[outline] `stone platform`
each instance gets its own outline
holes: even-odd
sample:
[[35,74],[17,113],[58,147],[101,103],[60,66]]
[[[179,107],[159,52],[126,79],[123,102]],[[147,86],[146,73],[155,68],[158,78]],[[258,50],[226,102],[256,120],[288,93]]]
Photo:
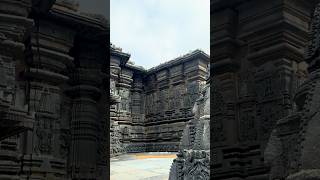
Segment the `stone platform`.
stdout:
[[176,153],[155,152],[153,153],[143,153],[127,154],[115,157],[116,158],[111,158],[110,166],[110,173],[111,171],[110,178],[112,180],[168,180],[169,176],[169,172],[171,164],[174,158],[176,158]]

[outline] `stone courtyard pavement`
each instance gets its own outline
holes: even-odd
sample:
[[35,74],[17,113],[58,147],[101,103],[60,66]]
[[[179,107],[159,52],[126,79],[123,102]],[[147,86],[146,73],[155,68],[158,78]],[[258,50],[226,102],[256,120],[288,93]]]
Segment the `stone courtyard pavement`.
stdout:
[[176,158],[176,153],[159,153],[147,153],[127,154],[111,158],[110,167],[111,176],[110,179],[113,180],[168,180],[170,168],[174,158]]

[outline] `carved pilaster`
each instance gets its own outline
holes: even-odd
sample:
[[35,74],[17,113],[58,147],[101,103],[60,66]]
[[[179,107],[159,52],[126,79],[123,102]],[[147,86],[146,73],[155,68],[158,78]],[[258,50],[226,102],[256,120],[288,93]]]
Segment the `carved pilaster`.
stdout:
[[0,165],[0,179],[18,179],[21,165],[20,153],[23,146],[21,142],[22,133],[32,129],[34,122],[34,115],[27,109],[29,108],[28,104],[27,83],[22,80],[21,75],[24,70],[25,48],[25,41],[30,35],[30,30],[33,24],[33,20],[27,17],[31,10],[31,0],[13,0],[11,1],[0,1],[0,78],[1,76],[0,85],[0,134]]
[[[27,114],[28,108],[25,91],[26,87],[25,83],[21,81],[20,73],[24,71],[23,67],[25,55],[24,51],[26,47],[24,43],[26,39],[30,34],[30,29],[33,24],[33,20],[28,18],[27,17],[31,9],[31,1],[26,0],[22,1],[0,1],[0,70],[1,74],[0,87],[0,92],[1,106],[6,107],[1,110],[3,115],[1,117],[2,122],[0,126],[0,131],[7,131],[0,136],[0,140],[13,134],[22,132],[26,128],[32,128],[32,123],[29,126],[27,121],[32,122]],[[16,129],[15,132],[10,132],[10,129]],[[1,127],[5,125],[4,129]]]
[[[62,112],[66,112],[65,100],[63,94],[63,86],[70,79],[64,72],[73,64],[73,58],[68,54],[73,44],[74,32],[70,29],[64,27],[56,23],[45,20],[35,16],[36,21],[30,40],[28,48],[30,55],[26,60],[27,66],[24,75],[29,82],[30,91],[29,97],[30,111],[35,112],[35,118],[36,122],[32,132],[26,133],[24,141],[26,154],[23,158],[23,166],[24,170],[21,176],[25,178],[41,178],[47,176],[57,179],[63,179],[67,178],[67,163],[66,154],[70,153],[65,148],[70,142],[70,138],[68,130],[68,126],[63,126],[68,123],[66,118],[62,117]],[[35,168],[32,164],[36,164],[41,167],[46,166],[46,168]],[[55,39],[54,43],[51,38]]]
[[[170,170],[170,175],[169,179],[172,180],[193,179],[208,180],[210,179],[210,137],[210,132],[212,129],[210,129],[210,91],[210,85],[206,84],[205,86],[201,88],[200,95],[195,103],[193,108],[194,118],[190,121],[184,129],[184,133],[181,140],[179,152],[176,159],[174,160]],[[215,101],[221,102],[221,100],[214,98]],[[217,141],[217,137],[214,135],[214,141]],[[216,133],[220,129],[214,129]],[[218,132],[218,136],[222,134]],[[213,124],[216,126],[218,124]],[[216,106],[213,108],[217,108]]]
[[[105,179],[104,175],[106,170],[107,154],[108,152],[106,148],[106,120],[104,114],[105,108],[101,108],[98,106],[103,106],[103,96],[110,95],[104,90],[102,90],[102,83],[106,76],[102,71],[103,59],[105,58],[104,54],[105,50],[101,50],[99,44],[86,40],[78,39],[75,44],[74,55],[75,53],[75,68],[70,76],[70,88],[67,89],[66,93],[72,100],[71,134],[72,138],[71,143],[71,153],[69,155],[69,164],[71,176],[74,179],[80,179],[84,178],[91,179]],[[94,53],[98,50],[99,53]]]

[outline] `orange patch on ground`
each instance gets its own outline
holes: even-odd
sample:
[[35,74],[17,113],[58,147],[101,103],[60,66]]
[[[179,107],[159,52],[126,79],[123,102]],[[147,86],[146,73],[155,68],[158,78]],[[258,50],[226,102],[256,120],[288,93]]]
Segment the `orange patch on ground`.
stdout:
[[141,154],[137,154],[135,155],[136,159],[141,159],[156,158],[176,158],[176,155],[174,154],[165,154],[155,155],[149,154],[151,155]]

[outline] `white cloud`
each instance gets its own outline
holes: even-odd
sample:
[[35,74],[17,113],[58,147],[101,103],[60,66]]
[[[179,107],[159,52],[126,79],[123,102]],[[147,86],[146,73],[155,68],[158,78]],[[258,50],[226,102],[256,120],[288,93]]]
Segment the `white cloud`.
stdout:
[[210,42],[210,1],[208,0],[111,0],[111,10],[110,14],[111,18],[111,42],[120,47],[126,52],[129,52],[133,61],[138,65],[142,65],[146,68],[150,68],[166,61],[173,59],[190,51],[200,48],[209,54]]

